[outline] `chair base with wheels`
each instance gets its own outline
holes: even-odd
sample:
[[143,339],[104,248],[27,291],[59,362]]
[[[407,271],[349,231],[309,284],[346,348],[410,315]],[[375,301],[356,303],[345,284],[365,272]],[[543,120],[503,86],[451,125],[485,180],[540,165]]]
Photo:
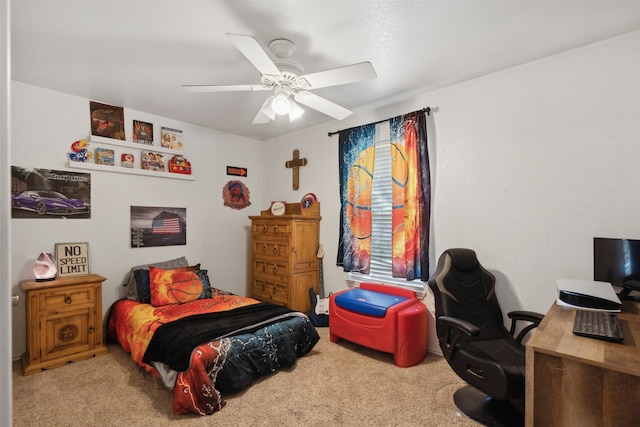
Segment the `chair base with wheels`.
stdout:
[[455,392],[453,398],[456,405],[463,413],[478,422],[486,426],[495,427],[524,427],[524,407],[525,403],[524,399],[519,399],[505,400],[501,401],[486,394],[471,386],[465,386]]

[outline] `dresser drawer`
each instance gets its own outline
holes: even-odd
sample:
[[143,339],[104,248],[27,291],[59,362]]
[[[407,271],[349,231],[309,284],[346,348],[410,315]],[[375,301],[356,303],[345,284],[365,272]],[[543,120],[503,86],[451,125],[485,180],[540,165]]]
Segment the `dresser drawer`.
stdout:
[[273,279],[280,281],[286,282],[288,278],[289,271],[288,262],[278,262],[277,260],[273,260],[258,258],[253,261],[253,272],[254,276],[267,276]]
[[287,305],[289,299],[288,296],[288,285],[285,283],[278,283],[265,280],[258,278],[254,278],[252,288],[252,297],[259,300],[269,302],[280,305]]
[[94,286],[73,286],[75,287],[62,288],[50,291],[40,293],[39,298],[39,305],[40,311],[47,311],[51,310],[60,311],[84,305],[93,305],[95,300]]
[[255,257],[266,257],[282,259],[282,260],[287,261],[289,256],[289,247],[288,242],[273,241],[271,240],[256,239],[252,241],[252,252]]
[[291,234],[291,226],[290,222],[282,221],[253,221],[251,230],[254,238],[261,236],[281,237],[288,238]]

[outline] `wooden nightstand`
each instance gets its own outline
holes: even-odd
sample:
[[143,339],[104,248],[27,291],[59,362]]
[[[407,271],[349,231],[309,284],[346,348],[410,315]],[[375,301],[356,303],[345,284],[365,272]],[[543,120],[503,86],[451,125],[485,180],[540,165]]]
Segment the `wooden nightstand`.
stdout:
[[19,286],[26,293],[27,327],[27,352],[22,355],[22,365],[25,375],[33,374],[45,369],[58,367],[68,363],[107,353],[108,349],[103,342],[102,317],[102,283],[106,278],[96,274],[91,274],[40,282],[29,280],[21,281]]

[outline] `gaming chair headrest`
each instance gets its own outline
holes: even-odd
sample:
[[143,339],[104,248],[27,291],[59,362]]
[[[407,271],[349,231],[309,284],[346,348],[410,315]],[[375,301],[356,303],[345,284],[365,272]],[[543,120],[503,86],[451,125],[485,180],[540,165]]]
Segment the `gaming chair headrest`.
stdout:
[[462,248],[453,248],[445,251],[451,258],[452,266],[456,269],[460,271],[467,272],[472,271],[478,268],[479,262],[477,258],[474,250]]

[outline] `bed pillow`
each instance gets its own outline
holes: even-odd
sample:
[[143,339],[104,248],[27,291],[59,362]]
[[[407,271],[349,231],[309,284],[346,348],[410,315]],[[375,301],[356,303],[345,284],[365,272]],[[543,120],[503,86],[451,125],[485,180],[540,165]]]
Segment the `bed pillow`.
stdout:
[[150,288],[150,303],[154,306],[162,306],[172,304],[180,304],[199,299],[203,291],[203,283],[198,275],[199,265],[198,266],[184,267],[173,269],[164,269],[150,266],[149,270]]
[[200,299],[205,298],[209,298],[212,296],[211,293],[211,286],[210,281],[208,275],[208,270],[199,270],[196,272],[201,281],[203,286],[203,290],[201,296],[200,294]]
[[219,289],[212,287],[210,280],[208,276],[208,270],[198,270],[198,274],[203,284],[203,292],[200,298],[209,298],[217,296],[233,295],[232,293]]
[[140,302],[135,275],[135,271],[140,270],[144,270],[148,272],[150,265],[161,268],[169,269],[187,266],[189,265],[187,258],[183,256],[178,258],[164,261],[141,265],[136,266],[130,269],[130,270],[125,276],[122,283],[127,293],[126,298],[132,300]]
[[[151,304],[150,275],[149,268],[145,269],[134,270],[134,274],[138,298],[137,300],[142,303]],[[189,269],[195,271],[199,270],[201,264],[198,264],[194,266],[180,266],[176,268],[184,268]],[[163,267],[156,265],[151,265],[154,267],[166,269],[171,269],[174,267]]]

